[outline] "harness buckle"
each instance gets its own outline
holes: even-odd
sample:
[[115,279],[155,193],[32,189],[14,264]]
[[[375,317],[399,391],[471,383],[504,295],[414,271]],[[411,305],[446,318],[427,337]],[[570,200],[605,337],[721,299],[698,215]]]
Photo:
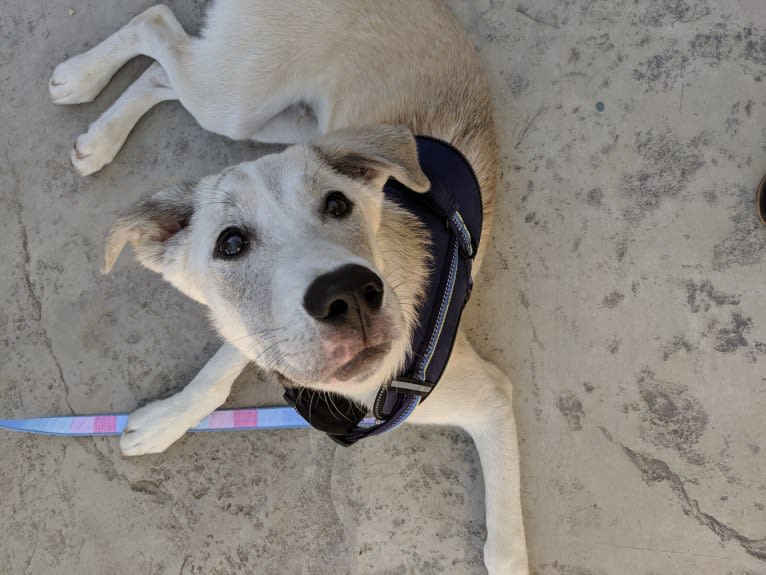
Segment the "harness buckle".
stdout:
[[400,390],[404,390],[406,393],[417,395],[422,399],[428,396],[433,389],[434,385],[428,382],[412,378],[398,377],[391,381],[389,388]]

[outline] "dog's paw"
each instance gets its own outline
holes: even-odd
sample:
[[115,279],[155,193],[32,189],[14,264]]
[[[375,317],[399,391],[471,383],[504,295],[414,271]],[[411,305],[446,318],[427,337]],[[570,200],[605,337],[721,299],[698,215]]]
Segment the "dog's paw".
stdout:
[[114,129],[107,124],[96,122],[89,128],[88,132],[79,136],[75,142],[70,152],[71,163],[82,176],[90,175],[100,170],[112,161],[124,142],[124,138],[113,135]]
[[193,416],[185,409],[182,401],[177,397],[171,397],[147,405],[131,413],[120,440],[120,448],[123,455],[128,456],[136,456],[146,454],[163,452],[172,444],[183,436],[186,431],[197,423]]
[[512,545],[503,547],[494,545],[491,541],[487,541],[484,548],[484,561],[489,575],[529,575],[529,570],[526,550],[523,546],[514,550]]
[[111,74],[90,57],[88,53],[74,57],[58,65],[55,69],[49,81],[49,91],[53,102],[57,104],[78,104],[92,101],[102,90],[110,79]]

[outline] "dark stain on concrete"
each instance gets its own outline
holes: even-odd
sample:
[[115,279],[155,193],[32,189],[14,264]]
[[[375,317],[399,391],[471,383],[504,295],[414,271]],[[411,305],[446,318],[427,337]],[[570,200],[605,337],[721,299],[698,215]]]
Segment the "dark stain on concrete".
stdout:
[[636,133],[635,147],[643,159],[641,167],[638,171],[624,176],[622,193],[630,201],[630,205],[623,212],[624,217],[631,223],[637,223],[646,215],[658,209],[664,198],[674,198],[679,196],[687,187],[693,176],[705,163],[704,157],[699,149],[703,140],[702,134],[684,143],[668,130],[658,131],[651,130]]
[[614,49],[615,45],[611,41],[609,33],[601,33],[603,34],[589,36],[583,41],[583,45],[595,50],[596,49],[603,52],[608,52]]
[[741,102],[736,102],[730,106],[730,113],[724,122],[724,129],[726,133],[733,137],[737,134],[742,123],[740,118],[741,112],[740,114]]
[[468,29],[472,30],[480,37],[490,44],[501,44],[509,39],[511,35],[509,31],[508,24],[500,19],[496,18],[490,9],[476,12],[467,24]]
[[709,59],[717,63],[728,60],[742,60],[754,63],[758,66],[766,66],[766,35],[757,33],[752,27],[731,27],[724,23],[718,23],[709,31],[703,32],[695,35],[690,42],[689,47],[692,57]]
[[729,59],[737,43],[741,43],[743,39],[742,32],[730,33],[725,24],[717,24],[712,30],[705,32],[696,34],[690,42],[689,48],[692,56],[696,58],[703,58],[712,59],[718,61]]
[[729,212],[729,216],[732,226],[728,234],[718,243],[713,247],[713,268],[717,271],[723,271],[735,265],[750,266],[761,263],[766,249],[766,236],[763,232],[763,227],[756,215],[753,204],[754,193],[751,188],[740,185],[732,191],[728,191],[727,196],[735,198]]
[[699,401],[688,393],[686,386],[659,380],[651,370],[644,368],[636,381],[643,404],[642,410],[641,436],[655,446],[672,449],[677,452],[688,462],[698,465],[704,464],[704,458],[693,449],[707,427],[708,417]]
[[675,336],[668,342],[662,346],[662,355],[663,361],[667,361],[671,356],[680,351],[684,351],[690,353],[697,348],[694,346],[681,336]]
[[636,80],[643,83],[650,89],[661,91],[667,91],[673,89],[679,79],[683,77],[684,69],[689,61],[688,57],[677,49],[667,49],[662,52],[651,57],[642,63],[632,71],[632,77]]
[[750,348],[746,353],[746,357],[749,363],[756,363],[760,356],[766,355],[766,343],[754,341]]
[[639,16],[639,23],[653,27],[662,27],[671,25],[675,23],[686,23],[695,22],[710,14],[710,9],[707,2],[698,0],[657,0],[649,3],[646,9]]
[[512,73],[501,71],[501,75],[505,81],[506,84],[514,97],[518,97],[527,92],[530,87],[530,80],[525,76],[518,73]]
[[715,465],[726,479],[729,484],[741,486],[743,485],[743,481],[741,476],[735,472],[732,466],[726,464],[719,462]]
[[745,46],[743,55],[745,59],[753,62],[761,66],[766,65],[766,35],[757,35],[752,34],[752,28],[746,28],[744,33],[747,39]]
[[618,353],[620,347],[621,341],[619,338],[613,338],[613,339],[609,341],[607,345],[607,349],[611,354],[615,354]]
[[708,205],[713,206],[717,204],[718,200],[718,196],[714,190],[704,190],[702,193],[703,198],[704,198]]
[[537,216],[536,212],[534,211],[525,214],[524,223],[530,224],[534,227],[538,227],[540,224],[540,220]]
[[732,312],[730,324],[719,328],[716,334],[716,342],[713,349],[722,353],[733,353],[743,347],[748,347],[749,343],[745,337],[745,333],[749,330],[752,325],[752,321],[750,317],[745,317],[739,312]]
[[[523,195],[520,202],[522,207],[526,208],[527,203],[534,193],[535,190],[533,180],[528,180],[525,193]],[[510,188],[507,189],[510,191]]]
[[641,407],[638,402],[627,402],[622,404],[621,411],[626,414],[633,412],[637,412],[635,413],[641,412]]
[[616,247],[616,256],[618,262],[622,262],[624,259],[627,252],[628,243],[627,238],[623,238],[617,242]]
[[705,280],[698,284],[692,280],[689,280],[684,283],[687,294],[687,302],[692,312],[696,313],[701,310],[705,312],[709,311],[712,304],[718,307],[726,305],[739,305],[741,300],[740,296],[723,292],[716,289],[709,280]]
[[158,503],[165,503],[172,500],[172,496],[162,490],[158,484],[150,480],[140,480],[135,482],[131,482],[130,485],[131,490],[137,493],[154,496],[154,500]]
[[582,421],[584,418],[584,413],[582,404],[578,397],[572,392],[567,391],[561,394],[557,401],[557,406],[559,410],[566,419],[571,430],[578,431],[582,429]]
[[611,309],[615,308],[617,305],[623,301],[625,296],[617,291],[614,291],[603,298],[602,302],[603,306]]
[[600,188],[593,188],[588,191],[586,195],[586,201],[587,205],[594,207],[600,207],[602,204],[603,194],[603,190]]

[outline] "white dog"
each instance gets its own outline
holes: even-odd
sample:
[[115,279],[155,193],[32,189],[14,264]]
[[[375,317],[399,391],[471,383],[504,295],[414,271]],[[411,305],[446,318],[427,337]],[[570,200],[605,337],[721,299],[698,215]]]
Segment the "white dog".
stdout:
[[[71,104],[91,101],[123,64],[140,53],[157,61],[76,141],[70,156],[80,174],[91,174],[113,160],[139,118],[160,101],[178,100],[205,129],[233,138],[292,145],[282,152],[231,168],[195,183],[161,190],[139,202],[114,224],[107,242],[105,268],[108,272],[127,241],[132,243],[140,262],[207,307],[226,343],[182,392],[134,411],[119,445],[126,456],[161,452],[225,400],[236,377],[250,361],[275,374],[285,386],[333,392],[369,408],[406,362],[430,270],[429,241],[415,218],[381,193],[391,177],[415,193],[427,192],[431,185],[420,164],[414,134],[442,139],[462,152],[480,184],[484,215],[482,238],[488,237],[498,170],[496,138],[489,90],[473,49],[460,26],[446,9],[433,0],[215,0],[199,37],[189,37],[166,6],[150,7],[96,47],[57,66],[49,83],[53,102]],[[431,397],[411,413],[410,423],[461,426],[473,436],[485,477],[488,537],[484,560],[491,575],[529,573],[520,500],[518,446],[508,377],[478,356],[461,331],[457,333],[450,361]],[[474,259],[474,276],[482,257]]]

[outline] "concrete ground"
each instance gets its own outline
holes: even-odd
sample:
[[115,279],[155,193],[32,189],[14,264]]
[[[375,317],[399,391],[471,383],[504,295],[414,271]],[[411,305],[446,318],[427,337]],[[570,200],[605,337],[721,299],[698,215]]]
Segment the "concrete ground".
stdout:
[[[766,354],[766,233],[752,212],[753,189],[766,168],[766,11],[761,0],[542,0],[536,1],[452,0],[450,4],[478,46],[495,94],[504,165],[495,240],[467,319],[473,341],[513,376],[523,469],[523,500],[532,570],[539,575],[766,575]],[[345,450],[314,431],[189,435],[162,455],[122,460],[115,439],[67,439],[0,433],[0,573],[281,574],[480,574],[484,521],[481,471],[470,439],[458,431],[410,428]],[[140,2],[5,0],[0,15],[0,417],[126,410],[181,388],[213,353],[217,343],[202,310],[125,256],[109,277],[98,274],[103,239],[114,214],[160,180],[200,176],[263,153],[264,148],[207,134],[176,104],[162,104],[141,122],[114,163],[95,176],[80,179],[69,166],[68,153],[74,139],[147,66],[147,59],[130,63],[92,105],[59,108],[49,102],[46,83],[55,64],[91,46],[152,3]],[[239,382],[232,404],[249,405],[275,396],[270,385],[251,372]],[[198,30],[205,3],[187,0],[171,3],[186,29]]]

